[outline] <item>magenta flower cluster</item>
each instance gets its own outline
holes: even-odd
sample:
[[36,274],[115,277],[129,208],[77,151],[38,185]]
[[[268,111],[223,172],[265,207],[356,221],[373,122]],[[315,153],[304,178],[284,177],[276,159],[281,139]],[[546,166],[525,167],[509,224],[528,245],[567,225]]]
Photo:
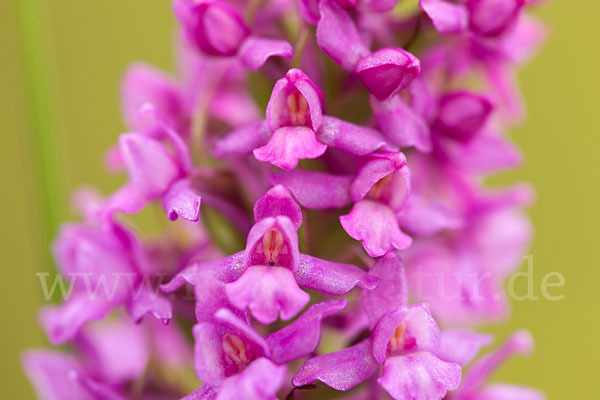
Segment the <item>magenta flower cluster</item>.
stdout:
[[[43,307],[39,317],[52,345],[69,345],[66,350],[31,350],[22,361],[40,399],[89,399],[314,399],[323,398],[421,400],[543,400],[540,391],[516,385],[489,383],[488,378],[507,357],[532,350],[532,341],[527,331],[517,331],[493,351],[477,356],[494,338],[464,327],[504,320],[509,307],[502,283],[520,264],[532,232],[523,210],[533,198],[527,185],[491,189],[484,183],[488,175],[520,165],[521,155],[503,131],[523,116],[514,72],[544,38],[542,26],[523,12],[534,0],[422,0],[413,8],[392,0],[174,0],[174,13],[179,23],[177,74],[173,77],[140,63],[127,70],[122,86],[122,110],[128,130],[106,154],[107,169],[128,176],[122,188],[105,197],[88,188],[73,196],[83,221],[63,226],[53,246],[56,264],[70,291],[63,302]],[[157,206],[160,230],[144,234],[132,215]]]

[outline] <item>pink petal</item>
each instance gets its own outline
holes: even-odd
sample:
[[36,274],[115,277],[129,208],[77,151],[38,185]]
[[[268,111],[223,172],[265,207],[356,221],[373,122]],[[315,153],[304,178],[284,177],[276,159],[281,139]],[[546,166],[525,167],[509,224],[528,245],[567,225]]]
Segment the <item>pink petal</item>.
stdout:
[[447,229],[452,230],[458,229],[463,226],[463,216],[447,205],[434,199],[427,200],[415,193],[411,193],[397,215],[398,220],[401,228],[413,234],[421,236],[430,236]]
[[[353,201],[357,202],[365,198],[373,186],[385,177],[394,174],[397,170],[403,179],[399,179],[397,187],[385,187],[393,192],[391,197],[399,199],[393,203],[402,203],[410,188],[410,173],[406,165],[406,159],[403,153],[378,153],[371,156],[358,172],[352,183],[350,191]],[[397,206],[401,204],[393,204]]]
[[388,100],[383,102],[378,101],[373,97],[371,97],[371,106],[379,127],[389,141],[401,147],[413,147],[422,152],[430,152],[432,148],[429,127],[425,119],[415,110],[408,106],[400,96],[394,96]]
[[319,4],[321,18],[318,23],[316,34],[318,44],[321,49],[343,68],[349,71],[354,72],[359,61],[370,53],[363,42],[357,29],[353,21],[346,11],[341,8],[335,1],[329,0],[322,0]]
[[377,13],[381,13],[393,10],[399,0],[357,0],[357,9],[366,12]]
[[174,5],[175,14],[182,26],[186,39],[204,53],[219,56],[232,56],[236,54],[239,47],[243,41],[248,36],[249,31],[238,12],[233,6],[226,2],[215,0],[204,1],[200,3],[192,2],[188,0],[177,0]]
[[180,171],[176,161],[163,144],[156,140],[140,134],[123,134],[119,140],[119,144],[126,170],[131,181],[140,191],[148,196],[157,197],[163,194],[169,187],[173,181],[179,177]]
[[173,315],[171,302],[161,295],[154,292],[156,289],[147,288],[145,281],[142,281],[141,286],[137,288],[133,289],[132,298],[128,306],[128,310],[135,322],[139,322],[145,315],[150,314],[159,320],[166,324],[171,320]]
[[440,345],[435,354],[444,361],[457,363],[463,366],[469,363],[477,354],[481,348],[488,346],[493,342],[493,336],[489,334],[484,334],[469,330],[463,329],[446,329],[441,332],[441,338]]
[[369,255],[373,257],[378,257],[384,255],[390,250],[394,248],[401,250],[408,248],[413,240],[399,229],[398,222],[392,210],[387,206],[383,204],[369,200],[362,200],[356,203],[350,213],[340,217],[340,221],[344,229],[353,239],[362,241],[363,246]]
[[402,49],[396,48],[384,48],[374,52],[368,56],[363,58],[356,66],[356,71],[366,88],[380,101],[388,99],[401,90],[406,88],[420,74],[420,63],[418,59],[410,53]]
[[375,130],[343,121],[333,117],[325,116],[322,124],[317,135],[320,142],[330,147],[338,149],[347,153],[360,156],[369,154],[377,150],[387,146],[385,139]]
[[445,150],[456,165],[476,172],[491,173],[514,168],[522,164],[523,156],[512,142],[508,138],[494,132],[484,131],[464,145],[447,146]]
[[214,400],[217,398],[218,390],[216,387],[207,384],[203,384],[202,386],[193,392],[186,396],[179,400]]
[[336,300],[313,304],[311,307],[293,322],[281,329],[267,336],[265,339],[271,351],[271,360],[279,364],[284,364],[308,355],[315,351],[321,340],[321,324],[323,319],[341,311],[346,307],[347,302],[344,298]]
[[147,103],[152,104],[157,110],[169,123],[176,130],[182,128],[185,121],[185,111],[181,92],[179,87],[168,76],[148,65],[139,63],[129,67],[122,82],[121,91],[121,102],[125,122],[132,131],[141,132],[148,132],[155,128],[154,124],[148,124],[148,119],[139,113],[142,108]]
[[488,37],[493,37],[501,35],[514,25],[520,13],[521,9],[525,3],[525,0],[468,0],[466,3],[470,16],[470,27],[476,34]]
[[461,369],[459,365],[442,361],[429,352],[419,352],[408,355],[392,357],[385,362],[383,373],[377,380],[395,400],[414,399],[431,399],[439,400],[443,399],[448,390],[454,390],[459,386],[461,378]]
[[276,365],[266,358],[259,358],[253,362],[239,374],[228,378],[223,382],[219,390],[218,397],[219,400],[236,400],[240,399],[240,393],[243,393],[243,398],[249,400],[256,400],[275,399],[277,393],[283,384],[286,376],[286,367]]
[[440,341],[440,332],[437,324],[431,315],[429,307],[426,303],[422,303],[410,306],[404,306],[392,309],[383,314],[375,326],[372,331],[373,349],[373,354],[376,360],[382,365],[387,360],[395,355],[388,355],[388,345],[397,327],[403,324],[404,328],[403,341],[403,348],[397,350],[403,352],[426,351],[437,351]]
[[282,40],[253,37],[248,37],[243,43],[238,54],[243,65],[252,71],[256,71],[260,69],[270,57],[277,56],[287,58],[291,58],[294,52],[293,47],[286,41]]
[[225,258],[215,261],[200,263],[195,263],[178,274],[169,282],[161,286],[161,290],[167,293],[173,293],[187,283],[194,285],[194,293],[196,301],[195,309],[196,319],[200,321],[212,320],[215,312],[222,307],[229,307],[234,308],[227,298],[225,287],[226,283],[235,281],[242,275],[245,270],[243,263],[244,253],[243,251]]
[[[301,69],[293,68],[287,72],[285,77],[278,80],[274,87],[267,105],[266,116],[267,123],[272,132],[282,127],[291,126],[304,126],[312,128],[313,131],[317,131],[322,123],[322,109],[323,95],[319,89]],[[291,108],[290,100],[294,100],[294,104],[300,101],[304,104],[296,104]],[[300,98],[290,99],[290,96],[301,96]],[[302,117],[302,120],[298,120],[294,117]],[[302,109],[305,105],[308,109]],[[301,113],[295,115],[292,113]],[[294,109],[300,107],[301,109]]]
[[163,198],[162,203],[163,209],[171,221],[175,221],[179,217],[190,221],[197,222],[199,218],[201,202],[201,197],[192,189],[190,180],[184,179],[174,183]]
[[243,125],[232,131],[216,142],[213,154],[217,157],[235,156],[235,157],[251,155],[253,150],[257,148],[265,145],[268,141],[272,134],[264,120],[259,122]]
[[473,138],[485,124],[493,110],[493,106],[491,102],[487,97],[477,93],[466,91],[459,91],[445,94],[439,101],[439,107],[438,116],[435,127],[449,137],[460,142],[467,142]]
[[309,209],[317,209],[340,208],[350,204],[351,200],[349,190],[352,179],[350,176],[341,176],[318,172],[302,170],[297,169],[292,171],[278,173],[272,176],[271,180],[273,184],[280,184],[289,189],[301,205]]
[[370,269],[369,274],[378,278],[378,283],[376,287],[369,290],[364,290],[362,294],[362,300],[363,308],[369,320],[370,326],[373,327],[379,320],[381,316],[390,310],[407,304],[407,300],[408,294],[403,266],[400,258],[394,252],[390,252],[378,259],[376,263]]
[[99,320],[105,317],[114,305],[104,300],[91,300],[86,293],[81,293],[73,296],[58,306],[44,306],[39,313],[39,320],[45,331],[50,342],[55,345],[59,345],[73,339],[83,325],[89,321],[95,320]]
[[106,217],[112,217],[115,211],[119,211],[128,214],[135,214],[142,210],[144,207],[151,199],[148,195],[144,193],[133,183],[128,183],[109,196],[104,203],[98,213],[99,219]]
[[515,355],[520,354],[530,354],[533,349],[533,340],[530,333],[524,330],[520,330],[515,332],[499,347],[478,360],[472,365],[467,374],[460,389],[460,393],[469,394],[485,383],[490,377],[506,360]]
[[371,353],[371,344],[370,340],[365,340],[353,346],[339,351],[318,356],[306,361],[292,379],[292,383],[296,386],[303,386],[314,382],[318,380],[337,390],[346,391],[354,387],[363,382],[376,373],[379,367]]
[[323,260],[307,255],[301,254],[300,262],[295,274],[296,281],[303,288],[315,290],[325,293],[335,295],[340,295],[348,292],[356,286],[369,289],[374,288],[377,284],[377,279],[354,265],[338,263]]
[[151,348],[145,328],[127,319],[120,319],[86,326],[83,331],[78,343],[85,355],[90,367],[107,383],[121,383],[140,377],[146,368],[150,357]]
[[230,302],[240,309],[248,308],[254,317],[263,324],[268,324],[274,322],[280,316],[282,320],[288,320],[294,317],[310,300],[310,295],[299,288],[290,270],[283,267],[252,266],[236,281],[226,285],[226,292]]
[[82,372],[80,368],[71,357],[62,352],[47,350],[30,350],[23,357],[22,361],[23,367],[34,388],[39,399],[52,400],[72,399],[91,400],[99,399],[108,400],[125,400],[108,385],[94,381]]
[[300,159],[312,159],[320,157],[326,150],[327,146],[317,141],[315,134],[310,128],[299,126],[293,127],[284,127],[277,130],[265,146],[255,149],[253,153],[257,160],[270,163],[283,169],[294,169]]
[[307,23],[313,25],[317,25],[320,18],[319,7],[319,0],[298,0],[298,9],[301,15]]
[[442,0],[420,0],[419,5],[431,20],[437,31],[443,35],[460,33],[466,30],[468,23],[468,14],[464,5],[452,3]]
[[223,345],[223,339],[226,334],[233,334],[241,340],[248,354],[256,357],[269,356],[269,349],[262,337],[257,334],[247,322],[239,318],[229,310],[223,308],[216,311],[211,322],[201,322],[193,327],[194,343],[194,362],[197,375],[203,381],[211,385],[219,385],[228,377],[239,373],[239,366],[227,362]]
[[275,217],[281,215],[287,216],[298,230],[302,224],[303,217],[302,210],[289,191],[283,185],[276,185],[257,200],[254,206],[254,215],[256,222],[268,217]]

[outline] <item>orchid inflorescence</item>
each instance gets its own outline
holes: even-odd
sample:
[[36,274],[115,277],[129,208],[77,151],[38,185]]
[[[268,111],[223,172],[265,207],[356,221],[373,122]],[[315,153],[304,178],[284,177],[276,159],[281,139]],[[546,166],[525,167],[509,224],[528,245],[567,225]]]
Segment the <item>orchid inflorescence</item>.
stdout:
[[[128,69],[122,85],[122,110],[128,130],[106,154],[106,168],[129,178],[119,190],[105,197],[90,189],[78,190],[73,201],[83,221],[63,226],[53,246],[57,268],[73,289],[60,305],[44,305],[39,317],[52,345],[69,345],[67,350],[31,350],[23,357],[24,367],[41,399],[312,399],[344,396],[350,399],[440,400],[544,399],[539,391],[516,385],[488,383],[489,376],[508,356],[530,352],[533,343],[527,331],[518,331],[484,357],[477,354],[494,338],[464,327],[502,321],[509,311],[503,280],[518,267],[530,240],[531,227],[523,211],[533,197],[527,185],[490,189],[484,183],[487,175],[518,166],[522,156],[502,131],[523,116],[514,72],[544,38],[541,25],[523,13],[533,0],[422,0],[413,9],[396,0],[174,0],[174,13],[179,23],[178,72],[174,78],[142,63]],[[139,236],[130,217],[148,206],[159,207],[161,224],[158,234]]]

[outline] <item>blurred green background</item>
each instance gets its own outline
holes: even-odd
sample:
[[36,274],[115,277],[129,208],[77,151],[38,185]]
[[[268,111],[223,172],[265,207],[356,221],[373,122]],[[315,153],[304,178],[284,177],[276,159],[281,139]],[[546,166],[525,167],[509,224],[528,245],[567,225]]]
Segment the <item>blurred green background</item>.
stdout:
[[[175,24],[171,12],[171,0],[150,1],[134,0],[1,0],[0,5],[0,103],[2,138],[1,177],[3,186],[1,235],[0,240],[3,273],[1,281],[2,327],[0,331],[2,391],[4,399],[28,399],[34,396],[19,366],[19,356],[25,348],[47,345],[36,320],[36,310],[42,303],[39,281],[34,272],[46,271],[47,258],[48,224],[68,217],[66,191],[90,182],[107,192],[120,184],[102,169],[102,156],[124,128],[120,118],[118,95],[120,76],[131,61],[142,60],[168,70],[172,68],[172,44]],[[600,139],[599,23],[600,3],[590,0],[553,0],[534,12],[549,24],[549,42],[520,75],[528,111],[527,121],[510,133],[526,155],[524,167],[495,181],[528,180],[537,188],[538,200],[530,212],[537,232],[532,250],[535,278],[535,294],[541,297],[540,284],[545,273],[556,271],[564,275],[567,284],[550,292],[565,295],[562,301],[516,301],[508,325],[489,329],[501,338],[520,326],[531,330],[537,342],[534,357],[513,359],[496,374],[495,380],[518,382],[541,388],[553,399],[592,399],[600,357],[598,309],[600,305],[600,258],[596,242],[599,238],[600,174],[598,150]],[[39,178],[41,169],[61,179],[47,186]],[[39,151],[41,145],[55,150],[56,159],[46,159]],[[517,285],[517,294],[526,291],[524,281]],[[42,196],[45,189],[51,196]]]

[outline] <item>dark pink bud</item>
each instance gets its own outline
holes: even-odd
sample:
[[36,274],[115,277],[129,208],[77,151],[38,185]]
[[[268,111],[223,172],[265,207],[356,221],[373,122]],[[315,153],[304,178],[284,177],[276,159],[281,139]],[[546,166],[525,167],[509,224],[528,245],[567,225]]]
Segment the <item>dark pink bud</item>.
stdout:
[[440,99],[438,117],[436,123],[436,128],[447,136],[460,141],[468,141],[479,131],[486,122],[493,108],[492,104],[488,98],[482,95],[465,91],[446,94]]
[[208,0],[194,5],[188,0],[178,0],[175,4],[175,13],[183,28],[184,33],[188,40],[206,54],[220,56],[232,56],[236,54],[243,41],[247,38],[250,32],[236,9],[230,5],[220,1]]
[[420,62],[414,55],[400,48],[385,48],[377,51],[362,59],[358,64],[356,70],[366,88],[380,101],[388,99],[399,91],[407,87],[420,73]]
[[491,37],[498,36],[502,34],[509,28],[513,26],[519,15],[521,9],[525,3],[525,0],[468,0],[467,7],[469,12],[470,22],[469,20],[471,30],[482,36]]

